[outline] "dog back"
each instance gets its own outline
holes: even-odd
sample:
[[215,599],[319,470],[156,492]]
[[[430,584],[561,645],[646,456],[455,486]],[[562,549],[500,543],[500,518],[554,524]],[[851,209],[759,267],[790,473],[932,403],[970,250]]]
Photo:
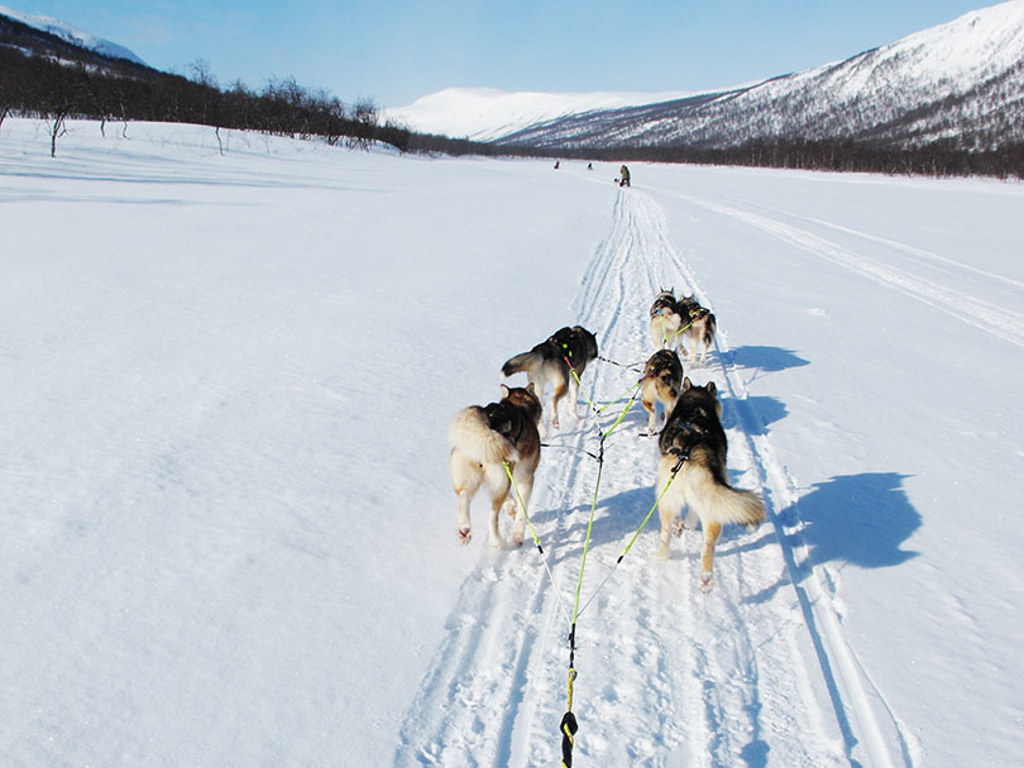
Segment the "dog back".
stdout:
[[676,302],[673,291],[661,291],[652,304],[649,315],[652,319],[663,314],[667,311],[674,313],[678,313]]
[[659,449],[662,456],[674,456],[702,464],[713,473],[716,482],[726,483],[725,475],[727,439],[720,420],[720,404],[714,382],[701,386],[694,386],[687,377],[683,382],[682,390],[669,416],[659,439]]

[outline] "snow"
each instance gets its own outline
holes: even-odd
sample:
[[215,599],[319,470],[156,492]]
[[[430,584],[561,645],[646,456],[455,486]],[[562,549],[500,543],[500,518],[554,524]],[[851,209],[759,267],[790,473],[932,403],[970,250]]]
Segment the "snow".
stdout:
[[696,92],[667,92],[649,93],[627,92],[557,93],[531,92],[509,92],[491,88],[450,88],[422,97],[409,106],[389,108],[383,111],[384,117],[396,120],[419,132],[467,138],[479,141],[494,140],[529,126],[567,115],[591,111],[658,103],[691,96]]
[[716,97],[682,105],[653,97],[631,102],[648,108],[630,116],[616,109],[629,103],[587,105],[587,112],[550,94],[504,94],[499,92],[490,99],[457,89],[428,97],[410,107],[409,123],[415,128],[420,119],[438,133],[477,131],[477,138],[506,139],[552,148],[563,146],[618,146],[631,143],[730,146],[774,138],[891,140],[902,146],[953,138],[966,147],[990,147],[1008,134],[1006,125],[1021,121],[1015,111],[1023,99],[1017,67],[1024,58],[1024,0],[1012,1],[969,12],[947,23],[914,33],[896,42],[805,71],[732,88],[703,92]]
[[106,56],[125,59],[144,66],[148,66],[144,61],[128,48],[95,35],[78,29],[60,20],[47,16],[30,14],[0,6],[0,15],[5,15],[31,27],[53,35],[72,44],[89,49]]
[[[562,162],[405,157],[225,131],[224,155],[211,128],[131,123],[126,131],[73,121],[51,160],[45,125],[9,117],[0,127],[0,220],[4,232],[0,289],[0,530],[0,764],[16,766],[555,765],[560,756],[559,722],[566,707],[569,623],[591,509],[594,527],[582,585],[575,665],[576,765],[727,766],[1017,766],[1024,744],[1022,576],[1013,489],[1024,468],[1024,337],[1023,186],[984,180],[940,180],[635,164],[628,191],[611,184],[618,164]],[[497,399],[501,362],[574,321],[596,332],[604,357],[629,365],[651,354],[646,312],[659,286],[697,294],[718,316],[720,335],[705,368],[686,367],[696,383],[714,380],[722,392],[732,483],[764,494],[770,521],[755,532],[726,530],[716,558],[716,588],[698,589],[698,534],[673,541],[675,560],[655,561],[656,518],[615,565],[652,503],[657,452],[637,405],[609,438],[597,491],[596,435],[619,416],[636,372],[605,362],[585,371],[583,387],[596,404],[618,403],[549,435],[529,512],[545,549],[493,550],[480,534],[461,548],[447,468],[446,424],[461,407]],[[479,497],[472,516],[481,535],[487,499]]]
[[[842,68],[844,77],[838,78],[832,86],[836,93],[849,98],[867,90],[878,90],[892,97],[894,92],[906,91],[945,92],[951,89],[964,92],[1016,66],[1024,55],[1024,0],[1011,0],[1004,3],[972,11],[949,22],[917,32],[894,43],[854,58],[851,62],[855,66]],[[811,79],[830,72],[836,65],[826,65],[802,74]],[[868,63],[863,67],[861,57]]]

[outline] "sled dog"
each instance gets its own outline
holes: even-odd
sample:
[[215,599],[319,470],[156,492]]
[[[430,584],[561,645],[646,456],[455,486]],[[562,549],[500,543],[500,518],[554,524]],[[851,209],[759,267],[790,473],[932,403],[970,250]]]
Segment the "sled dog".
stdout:
[[459,412],[452,420],[447,433],[451,447],[449,466],[452,483],[458,498],[458,536],[463,545],[471,541],[470,504],[480,485],[486,481],[491,496],[490,543],[499,548],[507,546],[499,531],[499,512],[506,501],[509,514],[515,517],[511,545],[518,546],[522,544],[526,513],[522,509],[518,515],[515,494],[510,497],[511,482],[505,467],[507,461],[523,504],[528,504],[532,490],[534,474],[540,458],[540,439],[537,426],[541,417],[541,406],[532,384],[525,388],[501,387],[502,400],[484,406],[470,406]]
[[[678,313],[682,319],[682,327],[680,331],[679,346],[680,351],[692,361],[696,361],[697,348],[703,344],[700,360],[701,367],[705,364],[707,352],[714,340],[717,327],[716,316],[703,306],[692,295],[681,299],[677,303]],[[689,355],[683,348],[683,341],[687,337],[690,342]]]
[[506,361],[502,368],[502,374],[507,377],[520,372],[526,372],[530,383],[535,386],[538,399],[543,401],[548,384],[554,387],[550,410],[550,421],[553,428],[559,428],[558,403],[568,392],[574,415],[578,418],[578,380],[590,362],[597,358],[598,348],[595,335],[579,325],[572,327],[564,327],[533,348]]
[[675,348],[677,336],[683,321],[675,298],[673,289],[660,291],[650,309],[650,330],[655,349]]
[[646,363],[641,389],[641,403],[649,415],[647,431],[651,436],[655,433],[656,415],[656,404],[661,402],[663,413],[667,417],[679,394],[683,375],[683,369],[677,353],[670,349],[662,349],[654,353]]
[[[727,439],[720,421],[721,407],[714,382],[701,386],[694,386],[687,376],[683,381],[680,394],[659,439],[660,458],[656,488],[661,525],[660,542],[656,557],[671,559],[670,535],[680,536],[684,528],[696,528],[698,519],[704,532],[700,586],[706,590],[712,587],[714,550],[724,524],[733,523],[756,527],[766,518],[762,499],[753,491],[733,489],[728,483],[726,465]],[[684,505],[688,508],[685,520],[680,517]]]

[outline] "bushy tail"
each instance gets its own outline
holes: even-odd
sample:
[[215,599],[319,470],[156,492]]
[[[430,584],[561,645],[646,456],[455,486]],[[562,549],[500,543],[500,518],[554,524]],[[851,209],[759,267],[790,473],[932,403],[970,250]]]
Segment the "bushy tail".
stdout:
[[471,406],[459,412],[453,419],[448,430],[448,438],[451,445],[470,460],[482,464],[500,464],[505,461],[518,461],[518,455],[512,442],[490,427],[484,410],[478,406]]
[[717,328],[716,316],[713,313],[708,315],[707,322],[705,323],[703,343],[704,343],[706,347],[710,347],[714,340]]
[[739,524],[747,526],[757,526],[766,519],[765,507],[760,496],[753,491],[735,489],[714,479],[710,471],[702,467],[694,471],[687,472],[687,492],[701,518],[709,522],[717,522],[721,524]]
[[530,351],[517,355],[505,362],[501,370],[503,375],[507,377],[517,373],[527,371],[537,363],[540,355],[534,351]]

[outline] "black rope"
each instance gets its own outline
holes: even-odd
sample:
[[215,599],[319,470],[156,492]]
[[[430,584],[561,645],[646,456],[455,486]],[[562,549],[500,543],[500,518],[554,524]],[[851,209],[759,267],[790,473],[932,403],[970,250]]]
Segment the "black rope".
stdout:
[[645,360],[630,364],[624,364],[606,357],[599,355],[597,359],[603,362],[606,362],[623,368],[632,369],[639,368],[644,365]]

